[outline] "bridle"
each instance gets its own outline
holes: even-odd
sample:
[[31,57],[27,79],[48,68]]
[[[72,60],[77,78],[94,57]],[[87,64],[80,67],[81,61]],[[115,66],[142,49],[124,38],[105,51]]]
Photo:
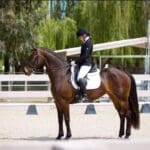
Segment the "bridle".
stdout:
[[38,57],[39,57],[37,53],[35,57],[34,55],[35,59],[34,57],[35,62],[34,65],[32,63],[28,62],[27,64],[31,69],[32,67],[33,71],[35,71],[38,65]]

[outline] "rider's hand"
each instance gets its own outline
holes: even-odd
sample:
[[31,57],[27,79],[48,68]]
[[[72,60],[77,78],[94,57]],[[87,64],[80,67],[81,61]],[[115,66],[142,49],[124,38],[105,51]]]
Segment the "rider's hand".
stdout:
[[75,61],[71,61],[71,65],[75,65]]

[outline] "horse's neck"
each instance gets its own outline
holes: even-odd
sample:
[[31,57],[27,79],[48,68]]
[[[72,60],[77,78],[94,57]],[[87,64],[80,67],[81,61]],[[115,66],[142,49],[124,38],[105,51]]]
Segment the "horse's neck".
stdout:
[[66,66],[67,68],[67,64],[68,63],[64,62],[58,58],[54,54],[49,52],[45,52],[44,55],[45,59],[46,57],[45,61],[45,65],[47,70],[47,72],[52,83],[57,82],[61,79],[61,80],[67,77],[66,75],[67,73],[68,68],[67,70]]

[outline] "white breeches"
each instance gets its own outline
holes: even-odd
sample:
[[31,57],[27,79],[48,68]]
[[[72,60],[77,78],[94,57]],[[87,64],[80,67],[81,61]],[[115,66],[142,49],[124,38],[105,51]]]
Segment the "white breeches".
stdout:
[[78,74],[77,80],[79,81],[79,79],[81,79],[85,77],[87,75],[91,68],[91,66],[89,66],[83,65],[85,66],[81,66],[81,67]]

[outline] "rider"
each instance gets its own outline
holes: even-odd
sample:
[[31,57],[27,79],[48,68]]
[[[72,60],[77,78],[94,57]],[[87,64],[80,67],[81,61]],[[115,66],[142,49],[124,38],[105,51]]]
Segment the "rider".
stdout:
[[87,94],[86,92],[86,88],[87,82],[85,78],[86,74],[87,75],[91,68],[93,63],[92,53],[93,49],[93,44],[91,40],[90,34],[84,29],[79,29],[76,33],[78,38],[82,41],[80,57],[76,60],[76,63],[79,67],[80,68],[78,73],[77,80],[80,87],[80,90],[82,94],[82,100],[83,102],[87,102],[88,100]]

